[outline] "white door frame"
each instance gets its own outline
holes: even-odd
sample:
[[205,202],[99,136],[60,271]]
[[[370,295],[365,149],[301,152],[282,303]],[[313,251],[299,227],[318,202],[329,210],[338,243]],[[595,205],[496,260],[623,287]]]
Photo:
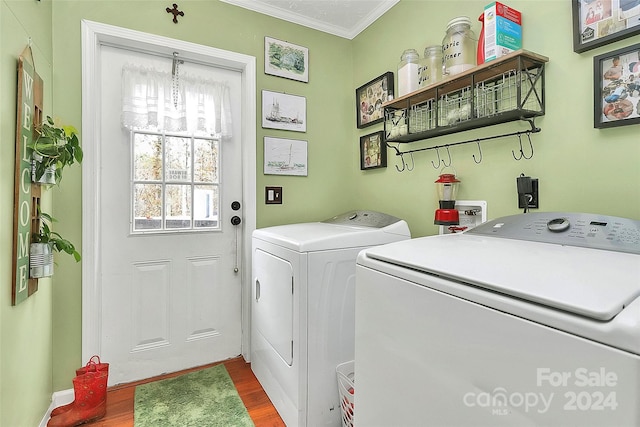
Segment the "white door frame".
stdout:
[[251,262],[251,235],[256,226],[256,61],[255,57],[188,42],[86,20],[82,20],[81,26],[82,40],[82,146],[84,154],[82,169],[82,255],[83,259],[82,280],[82,360],[88,360],[92,355],[101,353],[102,316],[101,270],[99,244],[101,238],[99,228],[101,213],[99,209],[101,196],[98,169],[101,163],[98,149],[101,135],[100,122],[100,44],[107,44],[118,47],[134,49],[171,57],[177,51],[182,59],[239,71],[242,75],[242,146],[243,206],[242,213],[243,249],[241,262],[242,284],[242,354],[248,361],[250,352]]

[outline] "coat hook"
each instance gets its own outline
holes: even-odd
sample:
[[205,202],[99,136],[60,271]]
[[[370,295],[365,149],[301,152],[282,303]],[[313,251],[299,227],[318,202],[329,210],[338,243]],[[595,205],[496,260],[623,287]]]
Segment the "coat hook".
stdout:
[[532,158],[534,154],[534,151],[532,142],[530,134],[532,132],[526,132],[530,147],[530,156],[525,156],[521,148],[522,155],[524,158],[528,160]]
[[391,148],[395,150],[395,152],[396,156],[400,156],[402,163],[402,169],[400,169],[397,164],[395,166],[398,172],[401,172],[405,170],[406,166],[404,159],[404,153],[401,152],[398,148],[400,144],[398,144],[398,147],[390,145],[389,143],[385,141],[385,145],[389,148]]
[[512,154],[514,159],[517,161],[521,160],[523,158],[524,154],[522,144],[521,135],[518,133],[519,144],[520,148],[520,156],[518,157],[516,157],[514,150],[512,150]]
[[518,133],[519,145],[519,149],[520,153],[519,157],[516,157],[515,153],[512,149],[512,154],[515,160],[520,161],[518,160],[524,159],[523,158],[528,160],[532,158],[534,154],[533,146],[530,134],[534,131],[527,131],[523,133],[526,133],[529,142],[530,148],[530,154],[529,156],[525,155],[523,148],[521,136],[521,133]]
[[433,159],[431,162],[434,169],[439,169],[440,167],[441,161],[442,163],[439,152],[439,147],[436,147],[436,152],[438,159],[438,164],[436,165],[433,161]]
[[402,169],[399,168],[398,165],[395,165],[396,168],[398,172],[403,172],[405,170],[406,166],[404,159],[404,155],[403,153],[399,153],[401,159],[402,165]]
[[452,163],[451,155],[450,154],[449,147],[447,144],[446,148],[449,159],[449,164],[446,163],[443,158],[442,164],[445,166],[443,167],[450,167]]
[[407,165],[407,170],[409,171],[413,171],[413,170],[415,166],[413,155],[413,153],[410,153],[411,161],[412,159],[412,165],[410,169]]
[[475,154],[472,155],[473,159],[476,164],[480,164],[483,158],[483,155],[481,149],[480,143],[481,142],[477,141],[477,145],[479,153],[479,159],[476,159],[476,158]]

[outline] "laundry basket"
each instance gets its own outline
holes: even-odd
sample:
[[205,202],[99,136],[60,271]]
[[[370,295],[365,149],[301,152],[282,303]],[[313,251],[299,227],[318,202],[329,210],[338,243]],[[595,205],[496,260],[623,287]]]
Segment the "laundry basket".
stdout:
[[341,410],[342,427],[353,427],[354,423],[354,372],[354,361],[348,361],[337,366],[336,369]]

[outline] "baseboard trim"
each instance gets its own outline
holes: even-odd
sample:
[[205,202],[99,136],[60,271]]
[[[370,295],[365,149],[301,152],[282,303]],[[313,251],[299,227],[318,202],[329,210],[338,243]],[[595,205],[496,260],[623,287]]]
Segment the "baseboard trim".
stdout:
[[57,391],[52,394],[52,401],[50,406],[40,422],[39,427],[45,427],[50,418],[50,415],[53,409],[59,406],[67,404],[73,402],[74,398],[74,389],[66,389],[68,390]]

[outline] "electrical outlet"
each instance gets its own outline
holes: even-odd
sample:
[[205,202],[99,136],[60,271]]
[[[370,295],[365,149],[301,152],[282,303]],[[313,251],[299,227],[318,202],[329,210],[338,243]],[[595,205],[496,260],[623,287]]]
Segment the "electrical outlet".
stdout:
[[[531,198],[527,206],[528,209],[536,209],[539,207],[539,203],[538,178],[531,178],[531,184],[532,190],[530,194]],[[525,207],[522,200],[520,198],[518,201],[518,207],[523,210]]]

